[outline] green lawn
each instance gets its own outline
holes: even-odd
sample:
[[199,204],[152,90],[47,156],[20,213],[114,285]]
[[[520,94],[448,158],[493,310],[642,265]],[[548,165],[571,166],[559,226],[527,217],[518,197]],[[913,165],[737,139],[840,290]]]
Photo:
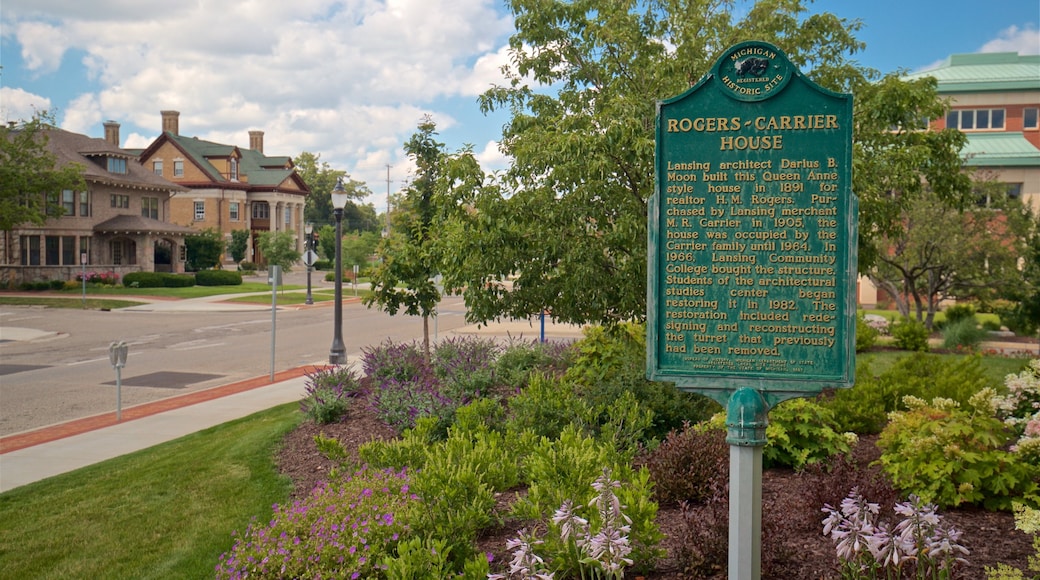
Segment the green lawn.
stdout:
[[254,515],[262,520],[271,516],[272,504],[286,502],[292,483],[276,471],[274,455],[282,437],[302,420],[298,403],[290,403],[160,445],[0,494],[0,578],[114,578],[212,578],[220,555],[233,545],[232,531],[243,530]]
[[[119,286],[96,286],[87,288],[87,294],[94,295],[127,295],[168,297],[185,299],[225,294],[232,294],[258,292],[270,292],[271,286],[265,282],[245,282],[241,285],[227,286],[197,286],[177,288],[131,288]],[[294,285],[278,286],[282,290],[290,290],[304,288],[304,286]],[[80,289],[63,291],[69,293],[80,293]]]
[[[991,356],[981,357],[981,367],[984,373],[990,380],[994,388],[998,388],[1004,385],[1004,379],[1008,374],[1020,372],[1026,368],[1030,359],[1023,357],[1014,358]],[[880,375],[894,364],[897,360],[910,354],[906,351],[878,351],[874,352],[857,353],[857,367],[868,363],[874,375]],[[932,353],[928,356],[939,357],[945,360],[956,361],[967,355],[960,354],[946,354]]]
[[82,298],[46,296],[33,297],[23,296],[6,296],[0,295],[0,305],[27,306],[42,306],[50,308],[71,308],[97,310],[105,309],[112,310],[144,304],[141,302],[126,300],[89,298],[84,302]]

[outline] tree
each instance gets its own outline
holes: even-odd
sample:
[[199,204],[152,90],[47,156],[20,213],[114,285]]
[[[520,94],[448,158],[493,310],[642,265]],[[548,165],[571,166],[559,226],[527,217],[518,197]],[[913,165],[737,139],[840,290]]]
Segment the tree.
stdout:
[[198,271],[216,267],[220,262],[220,258],[224,249],[223,239],[219,232],[211,228],[189,236],[185,239],[186,255],[185,269],[189,271]]
[[[334,224],[333,209],[331,202],[331,193],[339,178],[343,178],[344,186],[350,200],[360,200],[372,194],[365,184],[351,179],[345,171],[335,170],[326,162],[320,160],[320,156],[305,151],[294,159],[296,170],[311,191],[305,202],[305,220],[317,225]],[[357,209],[353,201],[348,201],[347,207],[344,211],[344,216],[363,213],[363,210]]]
[[40,111],[30,121],[23,121],[13,127],[6,125],[0,126],[0,230],[9,231],[22,224],[42,225],[48,217],[60,216],[63,208],[54,198],[64,190],[82,191],[86,189],[82,165],[72,164],[59,167],[57,157],[47,149],[49,124],[54,120],[44,111]]
[[436,125],[428,116],[418,123],[418,130],[404,145],[404,149],[416,165],[416,176],[404,193],[397,212],[397,220],[390,235],[382,240],[376,252],[382,260],[372,272],[372,293],[363,298],[366,305],[378,304],[383,310],[394,316],[402,307],[407,314],[423,316],[424,350],[429,357],[429,320],[441,296],[432,279],[440,271],[434,241],[434,196],[444,145],[436,141]]
[[878,241],[885,250],[879,254],[876,264],[869,269],[868,275],[873,283],[892,297],[900,313],[908,318],[912,305],[917,319],[931,329],[940,302],[950,298],[993,298],[992,291],[997,288],[1021,287],[1022,273],[1016,266],[1025,252],[1024,248],[1028,210],[1007,201],[993,206],[965,211],[944,202],[927,187],[902,213],[902,229],[895,233],[882,236]]
[[369,231],[358,234],[344,236],[342,243],[342,249],[343,253],[342,258],[345,270],[348,266],[357,265],[363,269],[367,266],[369,259],[375,252],[380,240],[379,234]]
[[250,234],[248,230],[242,229],[231,231],[231,242],[228,249],[233,261],[238,264],[245,258]]
[[269,267],[275,265],[280,266],[283,272],[290,272],[293,264],[300,260],[301,254],[296,248],[296,234],[291,231],[265,231],[258,236],[257,245]]
[[[963,195],[967,183],[938,171],[958,164],[955,135],[921,135],[911,130],[890,133],[894,117],[916,128],[921,114],[941,105],[932,83],[903,83],[893,75],[875,88],[876,71],[858,68],[850,57],[864,46],[852,35],[861,25],[827,14],[806,15],[801,0],[761,0],[741,18],[727,11],[733,4],[705,0],[604,3],[591,0],[510,0],[517,31],[510,40],[512,64],[505,69],[510,85],[493,88],[480,97],[483,111],[506,109],[513,115],[504,129],[501,149],[515,161],[504,175],[487,177],[460,155],[444,160],[461,172],[438,193],[468,199],[476,214],[455,211],[448,229],[460,244],[446,256],[445,289],[464,292],[472,321],[484,321],[502,316],[523,318],[548,308],[560,321],[611,323],[646,316],[647,203],[654,190],[654,134],[656,103],[684,92],[710,69],[719,50],[748,39],[768,40],[783,49],[792,62],[827,89],[856,93],[855,129],[864,140],[855,150],[854,189],[861,199],[860,229],[870,250],[875,232],[889,230],[900,206],[919,192],[922,175],[945,197]],[[869,266],[876,252],[867,251],[860,261]],[[905,190],[905,196],[891,197],[891,189]],[[885,178],[875,184],[872,170]]]

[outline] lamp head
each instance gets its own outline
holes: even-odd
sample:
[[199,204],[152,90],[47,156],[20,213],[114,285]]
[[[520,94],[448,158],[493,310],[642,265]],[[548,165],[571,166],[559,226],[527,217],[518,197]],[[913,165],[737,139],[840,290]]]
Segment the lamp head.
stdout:
[[348,199],[348,195],[343,185],[343,179],[340,177],[331,193],[331,201],[334,209],[339,210],[344,209]]
[[312,234],[313,230],[313,223],[311,222],[306,222],[304,227],[306,235],[307,234],[308,235]]

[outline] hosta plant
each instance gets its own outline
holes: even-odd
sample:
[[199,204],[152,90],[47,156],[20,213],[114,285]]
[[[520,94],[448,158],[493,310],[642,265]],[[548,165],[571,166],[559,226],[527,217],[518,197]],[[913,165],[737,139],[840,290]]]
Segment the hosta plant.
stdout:
[[879,518],[880,509],[878,504],[869,502],[854,488],[837,509],[827,504],[822,510],[828,515],[823,521],[823,533],[831,538],[835,545],[842,578],[850,580],[883,578],[888,579],[912,578],[916,579],[945,580],[952,578],[957,565],[966,563],[965,557],[970,553],[960,542],[961,532],[944,524],[934,505],[925,502],[912,494],[909,501],[896,504],[894,511],[903,518],[893,526]]

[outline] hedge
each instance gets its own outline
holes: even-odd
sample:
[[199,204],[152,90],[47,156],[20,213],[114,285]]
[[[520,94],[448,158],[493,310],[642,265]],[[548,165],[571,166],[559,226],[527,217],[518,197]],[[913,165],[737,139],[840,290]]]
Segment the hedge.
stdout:
[[227,286],[240,285],[244,282],[240,272],[228,270],[204,270],[195,273],[195,284],[202,286]]
[[187,274],[178,274],[154,272],[134,272],[126,274],[123,278],[123,285],[126,287],[149,288],[166,287],[190,287],[195,285],[195,277]]

